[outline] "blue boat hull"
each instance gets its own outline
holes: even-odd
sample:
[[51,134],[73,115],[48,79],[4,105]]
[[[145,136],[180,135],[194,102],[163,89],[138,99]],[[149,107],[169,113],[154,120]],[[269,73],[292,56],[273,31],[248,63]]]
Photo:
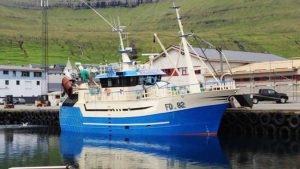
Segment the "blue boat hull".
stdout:
[[134,117],[124,117],[120,118],[106,117],[83,117],[79,107],[74,107],[62,106],[60,110],[60,126],[62,131],[66,131],[86,133],[118,134],[134,134],[157,135],[216,135],[224,112],[228,106],[228,103],[221,103],[223,104],[205,106],[169,112],[161,113],[153,115]]

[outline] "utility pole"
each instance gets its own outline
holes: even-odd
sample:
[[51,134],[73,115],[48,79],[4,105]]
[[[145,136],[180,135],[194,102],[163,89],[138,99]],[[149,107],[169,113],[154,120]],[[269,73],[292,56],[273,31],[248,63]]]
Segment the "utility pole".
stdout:
[[42,92],[42,94],[47,94],[48,92],[49,87],[48,78],[48,42],[48,17],[47,13],[48,5],[48,0],[41,0],[42,16],[42,36],[41,40],[42,44],[42,65],[44,72],[45,82]]

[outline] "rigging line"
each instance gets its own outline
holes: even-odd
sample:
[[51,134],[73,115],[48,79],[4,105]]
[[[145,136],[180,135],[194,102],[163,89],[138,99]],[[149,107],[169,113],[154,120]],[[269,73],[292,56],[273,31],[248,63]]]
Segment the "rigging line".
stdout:
[[[210,59],[208,58],[204,50],[203,49],[202,47],[201,49],[200,43],[198,39],[198,36],[193,34],[194,39],[197,41],[201,51],[202,52],[204,56],[207,60],[209,64],[213,70],[213,71],[217,76],[217,73],[215,69],[211,63]],[[197,55],[196,52],[195,54]]]
[[194,34],[194,36],[195,36],[203,42],[205,43],[216,50],[220,53],[225,60],[228,67],[231,75],[233,74],[232,71],[232,69],[227,58],[224,53],[220,50],[217,49],[214,45],[200,37],[200,36]]
[[116,29],[110,22],[106,19],[95,9],[86,2],[82,0],[79,0],[82,2],[95,12],[98,16],[102,18],[111,28]]
[[180,48],[179,51],[179,57],[178,55],[177,60],[175,64],[174,65],[175,67],[172,73],[170,78],[167,79],[167,81],[171,80],[172,78],[173,76],[174,78],[174,74],[176,71],[177,69],[178,76],[182,76],[182,74],[179,70],[178,68],[179,60],[181,56],[182,46],[182,42],[180,42],[179,47]]
[[191,45],[187,42],[188,46],[198,57],[197,57],[202,63],[213,77],[219,84],[221,84],[220,80],[216,78],[215,74],[214,74],[203,60]]

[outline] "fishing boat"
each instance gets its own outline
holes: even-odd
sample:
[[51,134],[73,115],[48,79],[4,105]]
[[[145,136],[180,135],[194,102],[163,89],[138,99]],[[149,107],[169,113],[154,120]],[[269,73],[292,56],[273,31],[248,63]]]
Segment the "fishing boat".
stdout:
[[161,80],[165,73],[160,70],[135,68],[131,62],[123,45],[120,26],[112,29],[119,33],[123,64],[118,68],[109,67],[107,73],[97,75],[94,82],[81,83],[74,86],[74,82],[69,80],[65,88],[68,93],[69,97],[65,100],[60,109],[60,126],[62,131],[66,131],[86,133],[100,133],[112,135],[114,134],[137,135],[193,135],[206,136],[217,135],[218,129],[224,112],[228,105],[228,96],[234,95],[237,91],[234,82],[225,82],[221,81],[216,78],[216,82],[203,85],[196,77],[193,67],[189,50],[189,44],[186,38],[190,35],[184,33],[178,6],[171,7],[176,11],[179,28],[181,33],[179,36],[184,52],[183,56],[187,65],[188,81],[187,85],[180,85],[172,84],[171,86]]

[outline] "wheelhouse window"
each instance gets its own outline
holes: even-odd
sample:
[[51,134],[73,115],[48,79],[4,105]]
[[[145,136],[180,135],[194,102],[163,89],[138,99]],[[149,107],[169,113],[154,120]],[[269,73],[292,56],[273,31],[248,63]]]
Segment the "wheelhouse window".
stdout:
[[9,71],[7,70],[3,70],[3,75],[9,75]]
[[100,79],[100,82],[102,87],[127,87],[139,85],[151,85],[161,80],[161,76],[160,75],[156,75],[154,76],[145,76],[135,77],[137,76],[131,77],[124,77],[110,78],[106,78]]
[[18,79],[16,82],[16,85],[20,85],[20,81]]
[[22,71],[21,74],[22,77],[30,77],[30,72],[26,71]]
[[42,72],[34,72],[34,77],[42,77]]
[[5,85],[9,85],[9,80],[5,80]]

